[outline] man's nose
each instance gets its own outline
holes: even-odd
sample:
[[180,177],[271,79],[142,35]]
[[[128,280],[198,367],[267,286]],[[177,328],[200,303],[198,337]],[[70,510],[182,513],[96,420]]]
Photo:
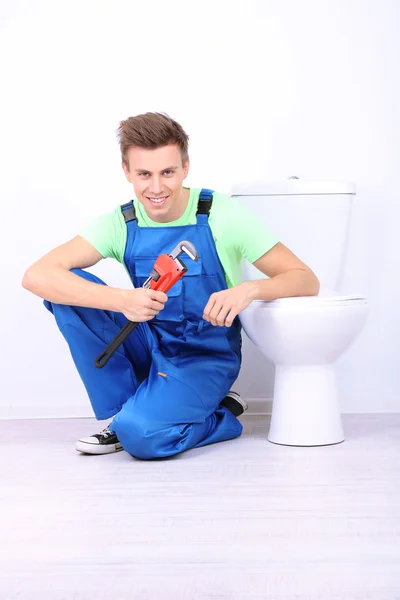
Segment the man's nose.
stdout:
[[150,192],[156,196],[159,195],[162,191],[162,186],[160,178],[157,176],[153,176],[153,177],[150,184]]

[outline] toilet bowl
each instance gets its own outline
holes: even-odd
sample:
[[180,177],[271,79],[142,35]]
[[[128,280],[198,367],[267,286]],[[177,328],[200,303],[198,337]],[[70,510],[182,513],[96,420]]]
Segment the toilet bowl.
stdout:
[[[335,290],[342,290],[343,275],[347,261],[355,193],[355,184],[331,181],[304,181],[295,176],[287,180],[275,182],[261,181],[235,184],[230,195],[255,215],[262,224],[312,269],[320,281],[321,289],[318,296],[283,298],[271,301],[254,301],[239,316],[247,336],[275,366],[275,374],[272,413],[268,439],[277,444],[308,446],[335,444],[344,440],[336,383],[335,362],[359,336],[364,326],[368,312],[367,300],[360,295],[346,295]],[[242,267],[243,282],[267,277],[244,259]],[[257,381],[259,375],[254,373],[252,379]],[[246,396],[244,381],[242,393]]]
[[269,441],[278,444],[304,446],[336,444],[344,440],[336,383],[335,362],[356,340],[363,328],[368,314],[368,302],[358,295],[343,296],[332,290],[322,289],[318,296],[285,298],[268,302],[255,300],[239,316],[246,335],[275,366],[275,378],[271,421],[268,436]]

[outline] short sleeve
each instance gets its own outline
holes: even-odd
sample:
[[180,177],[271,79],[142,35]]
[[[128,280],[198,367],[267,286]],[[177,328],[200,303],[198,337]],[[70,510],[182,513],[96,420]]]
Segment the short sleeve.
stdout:
[[279,242],[279,238],[264,225],[259,219],[235,198],[229,198],[229,209],[224,211],[227,227],[224,228],[224,237],[226,236],[227,245],[236,249],[238,255],[245,258],[252,264]]
[[104,258],[114,258],[120,262],[123,262],[123,258],[126,241],[126,226],[121,217],[121,212],[119,208],[114,211],[101,215],[90,222],[79,232],[79,235],[89,242]]

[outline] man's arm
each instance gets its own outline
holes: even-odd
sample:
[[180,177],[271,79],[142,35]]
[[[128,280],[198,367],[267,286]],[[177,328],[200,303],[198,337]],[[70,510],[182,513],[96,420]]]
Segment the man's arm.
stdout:
[[55,248],[41,258],[28,268],[23,277],[22,286],[36,295],[51,302],[75,306],[83,306],[108,310],[119,310],[121,290],[97,284],[86,280],[70,271],[74,268],[87,268],[99,262],[103,257],[90,243],[80,236],[76,236],[71,240]]
[[247,281],[226,290],[212,294],[204,310],[203,318],[214,325],[223,326],[230,326],[237,315],[246,308],[254,300],[261,300],[270,301],[281,297],[310,296],[318,294],[320,285],[318,279],[311,269],[306,265],[282,243],[279,242],[252,264],[270,279]]
[[83,269],[92,266],[100,261],[103,257],[94,247],[81,236],[77,236],[68,242],[54,249],[40,259],[27,269],[22,280],[23,287],[42,298],[54,303],[102,309],[122,313],[130,320],[134,322],[149,321],[162,309],[168,298],[164,292],[142,288],[126,290],[90,282],[70,271],[75,268]]
[[279,242],[260,258],[253,263],[255,267],[271,279],[266,279],[247,282],[251,300],[264,300],[268,301],[283,297],[304,296],[313,296],[318,294],[320,286],[318,279],[311,269],[306,265],[288,248],[280,242]]

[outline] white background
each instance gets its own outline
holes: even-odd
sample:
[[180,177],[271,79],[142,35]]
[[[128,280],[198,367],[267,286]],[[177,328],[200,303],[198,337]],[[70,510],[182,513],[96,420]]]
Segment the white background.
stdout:
[[[145,111],[164,111],[178,120],[189,134],[192,165],[187,184],[229,192],[235,182],[254,179],[277,179],[295,175],[305,179],[323,179],[355,182],[357,197],[352,226],[351,244],[344,285],[366,295],[372,307],[368,323],[359,339],[338,364],[341,405],[344,412],[398,411],[400,407],[399,348],[399,262],[398,253],[400,127],[399,110],[400,3],[395,0],[357,0],[204,1],[195,4],[186,1],[86,0],[64,2],[16,0],[0,4],[1,108],[0,112],[1,276],[1,380],[0,417],[75,416],[92,414],[85,392],[72,363],[67,345],[39,299],[20,287],[24,270],[48,250],[74,236],[89,219],[130,199],[132,192],[122,173],[115,132],[120,120]],[[246,344],[243,370],[236,388],[250,398],[266,398],[272,395],[272,369],[255,349]],[[108,260],[94,270],[113,284],[130,286],[122,267]]]

